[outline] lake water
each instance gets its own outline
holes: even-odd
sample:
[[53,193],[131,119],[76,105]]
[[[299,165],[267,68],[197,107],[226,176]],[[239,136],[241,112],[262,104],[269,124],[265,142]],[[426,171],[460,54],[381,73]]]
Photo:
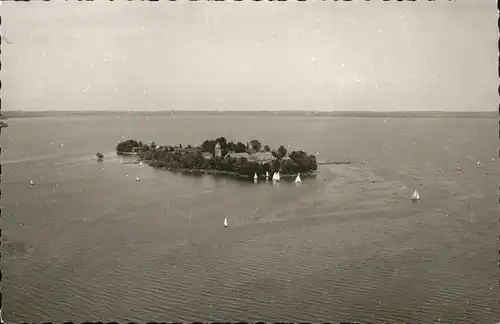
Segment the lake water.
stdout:
[[[500,321],[498,278],[498,163],[498,127],[496,119],[385,119],[379,118],[205,117],[86,116],[9,119],[9,128],[2,130],[2,270],[3,316],[7,322],[82,321],[302,321],[417,322],[492,323]],[[135,165],[121,165],[113,150],[118,141],[129,138],[166,144],[196,144],[219,135],[241,142],[256,138],[273,147],[283,144],[318,154],[318,160],[351,160],[354,164],[321,166],[317,179],[305,179],[301,185],[240,182],[233,179],[208,176],[187,176]],[[408,199],[417,187],[422,200],[414,204]],[[96,151],[107,155],[101,164],[95,160]],[[223,220],[227,215],[230,229],[224,231]]]

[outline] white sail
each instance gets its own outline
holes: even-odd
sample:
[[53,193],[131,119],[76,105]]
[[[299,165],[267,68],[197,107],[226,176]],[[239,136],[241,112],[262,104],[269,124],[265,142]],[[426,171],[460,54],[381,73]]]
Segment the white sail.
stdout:
[[136,181],[140,181],[139,177],[136,177]]
[[225,217],[224,222],[224,226],[227,227],[228,227],[227,218],[228,217]]
[[415,190],[411,198],[413,200],[420,200],[420,197],[417,191],[418,190]]
[[267,170],[266,172],[266,178],[270,177],[269,176],[269,174]]
[[294,183],[298,183],[297,184],[302,182],[301,178],[300,177],[300,173],[299,173],[294,181]]
[[123,157],[120,157],[120,163],[123,164]]
[[29,183],[32,187],[34,185],[34,181],[32,180],[30,180]]
[[141,166],[143,166],[143,162],[141,160],[139,164]]
[[258,178],[257,174],[255,172],[254,174],[254,180],[257,180]]
[[279,170],[276,174],[276,181],[280,181],[280,177]]

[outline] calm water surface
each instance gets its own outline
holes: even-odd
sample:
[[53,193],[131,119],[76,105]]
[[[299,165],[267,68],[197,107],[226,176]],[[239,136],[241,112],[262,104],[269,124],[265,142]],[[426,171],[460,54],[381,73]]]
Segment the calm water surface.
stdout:
[[[497,259],[498,218],[497,187],[499,182],[497,161],[498,127],[495,119],[423,119],[244,117],[97,117],[11,118],[8,129],[2,131],[2,270],[3,318],[12,322],[75,321],[260,321],[381,321],[491,323],[500,320]],[[121,165],[113,152],[118,141],[129,138],[166,144],[196,144],[221,135],[244,142],[255,137],[272,146],[284,144],[319,154],[318,159],[354,161],[350,166],[322,166],[317,179],[307,179],[299,186],[284,182],[276,186],[264,183],[254,184],[210,176],[187,176],[135,165]],[[408,199],[417,187],[423,200],[415,204]],[[107,155],[102,164],[95,161],[96,151]],[[223,220],[227,215],[230,228],[224,231]],[[37,183],[32,188],[27,184],[31,178]]]

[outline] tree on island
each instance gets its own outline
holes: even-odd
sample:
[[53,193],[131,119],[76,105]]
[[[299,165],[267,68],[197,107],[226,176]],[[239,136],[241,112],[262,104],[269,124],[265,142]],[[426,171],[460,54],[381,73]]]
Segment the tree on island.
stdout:
[[154,153],[153,151],[148,149],[149,150],[144,150],[140,152],[139,153],[139,158],[142,160],[154,160]]
[[237,142],[236,144],[235,153],[242,153],[246,152],[247,148],[242,142]]
[[186,154],[181,157],[181,161],[182,167],[188,169],[192,169],[196,168],[196,158],[195,154]]
[[281,159],[285,157],[287,153],[287,149],[282,145],[278,148],[277,152],[278,154],[278,158]]
[[271,163],[267,162],[263,164],[262,165],[262,169],[263,173],[268,172],[273,172]]
[[244,160],[246,161],[242,162],[239,168],[238,172],[249,177],[253,177],[256,172],[258,176],[262,175],[263,171],[260,164],[256,162],[252,161]]
[[215,140],[221,147],[221,149],[227,149],[227,141],[225,137],[219,137]]
[[313,155],[308,155],[303,151],[294,151],[290,153],[290,159],[294,162],[296,166],[296,170],[299,172],[307,172],[311,170],[316,170],[317,168],[316,157]]
[[205,140],[201,145],[201,147],[203,152],[207,152],[213,154],[215,150],[216,142],[213,140]]
[[272,159],[270,166],[270,170],[273,172],[278,172],[280,169],[280,161],[277,159],[273,160]]
[[283,160],[280,166],[282,172],[285,173],[295,173],[298,168],[298,166],[296,162],[290,159],[286,159],[288,160]]
[[254,139],[250,141],[250,145],[251,149],[252,149],[256,152],[260,152],[260,150],[262,146],[262,145],[259,140]]
[[236,144],[232,141],[231,141],[227,143],[227,152],[234,152],[236,148]]
[[133,140],[126,140],[126,141],[118,143],[116,150],[118,152],[132,152],[134,147],[139,147],[139,143],[137,141]]
[[264,145],[264,148],[263,148],[265,152],[270,152],[271,151],[271,147],[270,149],[269,145]]

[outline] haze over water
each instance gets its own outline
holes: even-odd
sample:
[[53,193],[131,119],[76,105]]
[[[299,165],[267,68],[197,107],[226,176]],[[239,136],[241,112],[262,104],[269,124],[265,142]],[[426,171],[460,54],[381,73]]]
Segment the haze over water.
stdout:
[[[497,270],[497,200],[498,168],[496,160],[497,126],[496,119],[392,119],[372,118],[212,117],[83,116],[9,119],[9,128],[2,130],[2,272],[3,314],[6,322],[82,321],[239,321],[301,321],[418,322],[491,323],[499,320]],[[236,141],[257,138],[273,147],[285,143],[318,155],[318,160],[351,160],[354,164],[321,166],[317,179],[305,179],[299,187],[285,181],[276,186],[263,182],[256,184],[209,176],[192,177],[135,165],[121,165],[113,150],[118,141],[129,138],[166,144],[196,144],[221,135]],[[422,200],[415,204],[408,199],[417,187]],[[107,155],[101,164],[94,160],[97,151]],[[223,228],[223,218],[228,216],[229,230]]]

